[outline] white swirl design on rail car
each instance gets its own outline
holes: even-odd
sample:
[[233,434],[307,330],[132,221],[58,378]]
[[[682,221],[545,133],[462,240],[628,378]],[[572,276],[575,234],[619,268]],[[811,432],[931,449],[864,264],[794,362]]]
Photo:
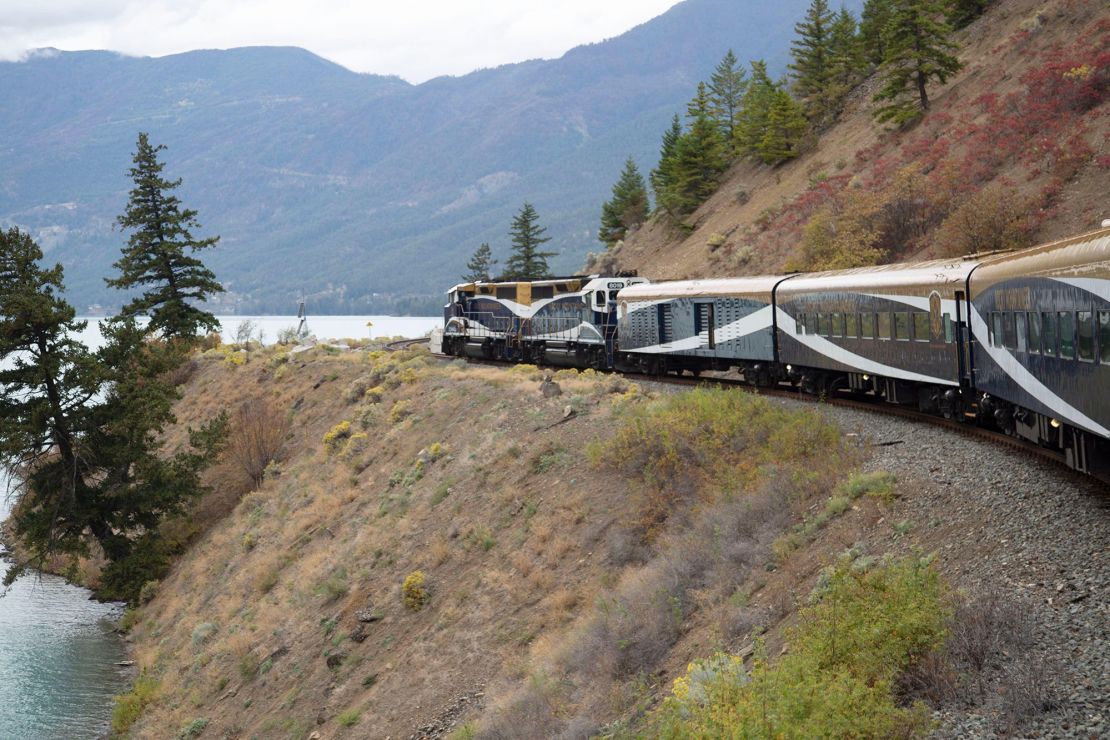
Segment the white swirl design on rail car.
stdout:
[[[1024,390],[1062,418],[1104,436],[1110,437],[1110,430],[1100,424],[1066,402],[1043,384],[1008,351],[1004,348],[990,347],[989,342],[981,341],[976,346],[990,356],[992,360]],[[988,327],[976,308],[972,305],[971,312],[972,329],[976,337],[984,338],[988,336]]]
[[795,319],[780,308],[776,311],[779,328],[800,343],[832,360],[854,368],[859,372],[900,379],[955,387],[959,384],[956,381],[922,374],[883,364],[852,352],[820,336],[807,334],[797,334]]

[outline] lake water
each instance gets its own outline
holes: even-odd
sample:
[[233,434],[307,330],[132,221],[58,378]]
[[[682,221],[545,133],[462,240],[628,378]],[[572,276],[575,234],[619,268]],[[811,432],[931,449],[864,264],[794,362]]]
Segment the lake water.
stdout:
[[[0,599],[0,739],[31,739],[96,738],[105,736],[109,728],[113,695],[123,691],[127,683],[126,669],[116,665],[126,657],[122,642],[112,631],[122,611],[121,606],[90,601],[90,591],[69,584],[59,577],[46,575],[24,575]],[[0,518],[7,517],[7,497],[0,499]],[[11,563],[1,560],[0,573],[5,573]],[[0,475],[0,492],[7,491],[6,480]]]
[[[417,338],[443,325],[443,317],[349,316],[310,316],[307,320],[307,331],[321,341],[344,339],[362,339],[400,336],[408,338]],[[221,324],[221,335],[225,342],[234,342],[239,328],[246,321],[254,325],[253,336],[256,340],[261,330],[264,344],[272,344],[283,330],[298,328],[299,320],[296,316],[217,316]],[[80,337],[88,346],[99,347],[101,337],[97,323],[98,319],[88,317],[88,326]]]
[[[75,740],[104,737],[109,729],[113,696],[126,689],[128,673],[117,664],[126,658],[124,646],[113,630],[122,612],[122,605],[102,604],[90,600],[90,592],[50,575],[28,574],[15,583],[0,600],[0,740]],[[440,317],[320,316],[308,318],[308,330],[321,341],[350,338],[420,337],[443,323]],[[273,343],[281,330],[298,327],[298,318],[290,316],[220,317],[223,340],[232,342],[242,322],[251,321],[266,343]],[[102,341],[96,319],[92,319],[80,338],[91,347],[98,347]],[[8,507],[6,477],[0,469],[0,521],[7,517]],[[11,563],[0,559],[0,574],[5,573]]]

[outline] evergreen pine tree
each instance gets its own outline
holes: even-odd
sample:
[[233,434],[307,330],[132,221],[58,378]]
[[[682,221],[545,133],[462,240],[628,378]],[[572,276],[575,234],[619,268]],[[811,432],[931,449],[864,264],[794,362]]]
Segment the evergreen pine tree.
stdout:
[[678,139],[673,160],[672,179],[664,195],[672,213],[690,213],[716,191],[720,176],[728,166],[726,144],[721,135],[719,127],[710,114],[710,105],[706,84],[700,83],[695,97],[688,106],[689,130]]
[[617,242],[624,239],[628,232],[646,222],[649,212],[648,197],[645,182],[633,159],[629,156],[619,178],[612,188],[613,198],[602,205],[601,226],[598,235],[599,240],[611,247]]
[[885,29],[884,40],[886,48],[884,60],[880,68],[882,87],[872,100],[885,103],[874,112],[878,121],[901,124],[914,119],[929,107],[927,84],[932,80],[944,83],[963,66],[953,54],[958,48],[950,39],[951,30],[944,18],[945,0],[894,0],[891,17]]
[[830,96],[838,102],[857,85],[863,75],[865,64],[855,17],[843,6],[833,21],[830,32]]
[[779,87],[775,92],[773,101],[768,112],[767,126],[759,147],[759,156],[765,163],[773,164],[795,157],[798,153],[797,147],[807,128],[807,122],[800,104],[792,98],[786,90]]
[[789,65],[794,83],[793,87],[798,99],[802,102],[807,117],[811,120],[818,120],[824,117],[830,108],[829,89],[831,54],[831,31],[834,15],[829,9],[827,0],[812,0],[804,19],[795,25],[796,39],[790,44],[794,62]]
[[671,211],[667,200],[667,194],[674,176],[674,158],[678,142],[682,135],[682,128],[679,116],[675,113],[670,128],[663,133],[659,162],[657,166],[650,174],[651,185],[656,197],[656,204],[669,212]]
[[735,136],[739,150],[748,156],[759,156],[759,149],[766,131],[768,114],[776,96],[777,86],[768,75],[765,62],[761,60],[751,61],[751,71],[750,81],[744,96]]
[[717,122],[731,151],[736,124],[747,83],[746,72],[739,64],[731,48],[718,65],[711,76],[708,88],[709,93],[710,113]]
[[514,218],[510,230],[512,254],[506,263],[506,267],[502,280],[533,280],[546,278],[551,276],[547,262],[547,258],[555,255],[555,252],[540,251],[539,247],[551,239],[545,235],[547,229],[538,225],[538,215],[534,207],[526,201],[520,211]]
[[462,278],[464,282],[490,281],[493,270],[493,267],[497,264],[497,260],[492,259],[491,249],[488,243],[482,243],[476,250],[467,264],[467,272]]
[[[13,518],[14,533],[38,562],[57,554],[87,554],[86,531],[97,541],[108,561],[102,576],[101,597],[134,600],[143,582],[161,576],[166,553],[157,553],[156,527],[168,513],[180,511],[184,501],[202,492],[198,473],[214,453],[224,419],[219,419],[194,440],[204,449],[167,456],[159,454],[164,426],[173,420],[172,405],[177,396],[166,375],[181,359],[175,348],[151,344],[132,317],[102,323],[106,345],[94,354],[73,337],[85,324],[74,320],[74,310],[62,297],[62,267],[40,268],[41,251],[30,238],[14,229],[0,235],[0,393],[0,464],[20,473],[22,481]],[[19,573],[13,570],[6,579],[10,583]]]
[[859,26],[859,31],[862,54],[869,63],[876,66],[881,64],[885,56],[886,51],[885,30],[892,14],[892,0],[866,0],[861,15]]
[[120,276],[106,281],[110,286],[123,289],[142,288],[144,292],[124,306],[120,315],[133,316],[145,313],[150,315],[149,329],[160,333],[164,338],[193,338],[199,329],[218,331],[219,324],[215,317],[192,304],[224,290],[215,277],[193,253],[214,246],[220,237],[195,240],[189,229],[199,228],[195,211],[181,208],[180,200],[171,192],[181,184],[180,179],[171,181],[162,177],[163,163],[158,161],[158,153],[165,145],[151,146],[146,133],[140,132],[130,174],[134,184],[125,213],[117,219],[120,226],[133,231],[119,261],[114,264]]
[[968,25],[984,12],[990,0],[951,0],[947,13],[947,20],[954,29],[960,29]]

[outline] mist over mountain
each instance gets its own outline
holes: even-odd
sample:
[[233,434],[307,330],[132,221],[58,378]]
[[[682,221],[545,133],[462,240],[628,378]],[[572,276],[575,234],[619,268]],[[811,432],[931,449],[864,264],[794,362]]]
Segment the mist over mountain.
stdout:
[[168,176],[184,178],[178,194],[204,225],[195,236],[221,235],[220,245],[204,257],[230,291],[222,311],[290,313],[301,290],[310,295],[309,309],[321,312],[428,311],[435,307],[479,243],[488,241],[502,261],[508,252],[508,222],[524,200],[534,203],[559,255],[551,264],[557,272],[575,272],[596,242],[599,209],[628,154],[646,171],[656,163],[660,134],[729,47],[743,60],[766,57],[775,72],[783,71],[794,26],[808,3],[800,0],[769,4],[723,0],[686,0],[661,16],[610,40],[573,49],[559,59],[518,63],[413,85],[395,77],[357,74],[299,48],[267,47],[191,52],[159,58],[126,57],[112,52],[40,50],[21,62],[0,63],[0,223],[29,229],[48,255],[65,265],[70,300],[82,310],[95,303],[110,311],[123,297],[103,285],[126,237],[112,226],[127,201],[129,161],[139,130],[169,148],[162,155]]

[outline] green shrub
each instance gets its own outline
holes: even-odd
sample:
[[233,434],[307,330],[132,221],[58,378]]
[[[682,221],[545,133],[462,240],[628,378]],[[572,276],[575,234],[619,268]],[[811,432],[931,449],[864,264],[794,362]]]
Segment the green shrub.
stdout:
[[396,425],[413,414],[412,405],[411,400],[403,399],[394,403],[388,415],[388,421],[392,424]]
[[591,444],[586,450],[593,465],[610,467],[642,483],[637,502],[644,526],[650,529],[663,522],[680,501],[731,494],[743,490],[774,467],[777,475],[811,476],[843,463],[844,454],[838,429],[816,410],[789,410],[755,394],[727,389],[697,389],[626,408],[624,422],[609,439]]
[[864,495],[870,495],[888,501],[893,499],[896,480],[894,475],[885,471],[876,471],[869,473],[861,473],[851,476],[841,488],[843,494],[854,500]]
[[160,683],[152,677],[148,676],[144,673],[136,681],[129,692],[115,697],[111,723],[113,732],[120,734],[126,733],[128,730],[141,715],[143,710],[157,695]]
[[353,726],[359,722],[361,717],[361,711],[354,709],[350,709],[338,715],[336,719],[338,724],[344,727],[349,727]]
[[210,622],[205,622],[197,625],[192,632],[191,637],[192,646],[197,649],[202,645],[214,634],[218,631],[218,626]]
[[743,671],[737,657],[720,654],[708,661],[691,664],[686,676],[675,681],[673,693],[647,723],[644,737],[904,737],[925,732],[930,714],[925,706],[899,707],[892,683],[901,671],[943,643],[948,616],[944,590],[935,569],[920,559],[891,560],[869,570],[855,569],[847,557],[831,570],[818,602],[800,612],[798,625],[787,632],[790,651],[774,666],[763,656],[758,657],[750,673]]
[[327,602],[335,601],[346,595],[349,591],[348,576],[345,567],[339,567],[332,572],[328,577],[317,586],[316,593],[324,596]]
[[324,435],[323,442],[326,450],[329,455],[334,454],[343,448],[346,441],[351,435],[351,425],[349,421],[342,421],[336,425]]
[[206,718],[198,718],[193,720],[180,730],[177,735],[178,740],[189,740],[193,738],[199,737],[207,726],[210,721]]
[[419,611],[425,606],[429,598],[429,593],[425,586],[425,576],[421,570],[411,572],[404,580],[402,587],[402,595],[405,606],[412,611]]

